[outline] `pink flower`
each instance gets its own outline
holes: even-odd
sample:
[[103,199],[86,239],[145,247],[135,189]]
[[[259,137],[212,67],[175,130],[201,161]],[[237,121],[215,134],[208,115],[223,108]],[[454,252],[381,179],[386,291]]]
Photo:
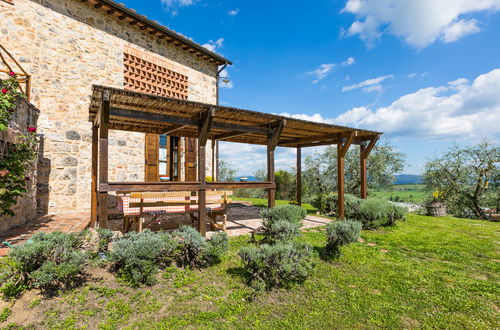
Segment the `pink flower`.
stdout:
[[7,94],[8,90],[5,88],[3,88],[2,91],[3,94]]
[[9,170],[0,170],[0,177],[6,177],[10,172]]
[[11,71],[9,74],[11,77],[15,76],[15,73]]
[[28,131],[32,133],[36,132],[36,128],[34,127],[30,127],[29,126]]

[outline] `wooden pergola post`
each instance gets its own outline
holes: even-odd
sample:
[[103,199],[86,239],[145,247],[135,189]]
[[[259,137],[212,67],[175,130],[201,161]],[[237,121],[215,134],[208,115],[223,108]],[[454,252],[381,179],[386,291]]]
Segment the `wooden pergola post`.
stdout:
[[[110,95],[109,91],[105,91],[103,94],[102,102],[100,110],[99,123],[99,184],[108,184],[108,147],[109,143],[108,139],[109,131],[109,121],[110,99]],[[108,228],[108,191],[99,191],[98,196],[98,221],[99,227]]]
[[296,167],[296,190],[297,188],[296,195],[296,200],[298,204],[298,205],[302,205],[302,168],[301,151],[301,147],[297,147],[296,152],[297,152],[296,156],[297,160]]
[[269,136],[268,140],[267,151],[267,173],[268,181],[272,182],[274,186],[268,189],[268,207],[271,208],[275,206],[276,189],[275,170],[275,150],[284,127],[286,124],[286,120],[281,120],[272,124],[274,127],[273,133]]
[[378,136],[368,142],[366,140],[360,144],[360,196],[363,200],[367,198],[367,159],[371,151],[375,145],[378,140]]
[[98,128],[93,122],[92,125],[92,135],[91,158],[91,216],[90,227],[95,229],[97,222],[97,192],[98,158],[98,145],[99,141],[98,136],[99,133]]
[[204,236],[206,235],[206,220],[207,216],[206,209],[206,191],[207,187],[206,176],[206,146],[214,115],[215,110],[211,109],[200,114],[200,123],[198,129],[198,180],[200,183],[200,188],[198,192],[198,227],[200,233]]
[[344,203],[344,185],[345,181],[344,172],[344,160],[345,156],[357,133],[356,131],[351,131],[348,136],[341,139],[337,146],[337,180],[338,202],[338,219],[343,220],[345,216]]

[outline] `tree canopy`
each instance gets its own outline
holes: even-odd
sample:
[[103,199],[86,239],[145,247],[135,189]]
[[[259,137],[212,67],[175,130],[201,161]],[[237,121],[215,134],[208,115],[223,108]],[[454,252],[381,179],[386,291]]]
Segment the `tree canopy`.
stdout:
[[426,163],[424,175],[424,182],[428,190],[437,191],[442,195],[445,203],[451,212],[457,215],[464,215],[468,209],[477,219],[486,219],[483,207],[497,207],[500,202],[500,145],[495,145],[485,140],[477,144],[463,147],[455,145],[447,151]]

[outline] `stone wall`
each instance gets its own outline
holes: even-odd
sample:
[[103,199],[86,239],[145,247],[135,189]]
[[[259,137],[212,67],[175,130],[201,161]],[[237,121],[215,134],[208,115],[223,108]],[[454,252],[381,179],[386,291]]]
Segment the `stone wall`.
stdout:
[[[37,165],[35,161],[27,174],[30,179],[27,183],[28,192],[18,198],[17,203],[13,209],[15,216],[0,216],[0,234],[9,230],[14,227],[24,224],[35,219],[37,215],[36,208],[37,203],[36,198],[36,189]],[[28,127],[36,127],[39,114],[39,110],[25,100],[18,98],[16,106],[16,110],[11,117],[9,121],[9,126],[7,130],[0,132],[0,141],[16,144],[19,135],[27,132]]]
[[[137,27],[118,20],[77,0],[16,0],[14,6],[0,1],[0,41],[32,76],[32,102],[40,109],[39,132],[43,135],[42,154],[39,164],[38,195],[38,205],[40,213],[53,213],[89,209],[90,205],[91,125],[88,121],[88,109],[92,84],[123,88],[123,53],[125,47],[131,47],[158,56],[178,67],[182,67],[189,80],[189,100],[211,103],[216,102],[216,66],[153,36]],[[110,170],[109,177],[111,181],[140,181],[144,179],[144,134],[114,131],[110,135]]]

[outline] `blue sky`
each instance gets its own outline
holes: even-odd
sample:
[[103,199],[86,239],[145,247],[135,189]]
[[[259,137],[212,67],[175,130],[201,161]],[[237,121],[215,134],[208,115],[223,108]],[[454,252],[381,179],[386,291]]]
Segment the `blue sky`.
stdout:
[[[121,0],[126,5],[232,60],[234,64],[226,71],[232,83],[221,89],[221,104],[272,113],[287,114],[296,117],[383,131],[385,138],[407,155],[408,166],[403,173],[420,173],[427,158],[449,147],[453,142],[470,143],[486,137],[495,142],[500,140],[500,0],[361,0],[261,1],[155,0],[149,1]],[[265,166],[264,148],[224,143],[221,148],[222,157],[238,170],[238,174],[250,174]],[[294,164],[294,150],[280,149],[277,154],[277,168],[286,168]]]

